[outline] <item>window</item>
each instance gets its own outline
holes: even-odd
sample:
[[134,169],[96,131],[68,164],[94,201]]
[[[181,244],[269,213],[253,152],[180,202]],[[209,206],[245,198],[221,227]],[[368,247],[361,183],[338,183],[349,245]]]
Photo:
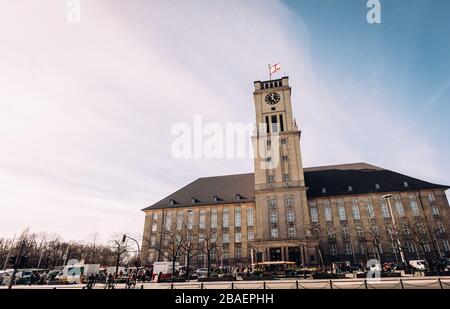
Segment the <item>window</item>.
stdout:
[[240,259],[241,257],[241,248],[235,248],[235,257],[236,259]]
[[331,239],[335,239],[336,237],[335,231],[333,227],[330,227],[328,230],[328,237]]
[[285,206],[288,207],[294,206],[294,199],[292,198],[288,198],[286,199],[285,200]]
[[254,209],[252,208],[247,208],[247,226],[254,226]]
[[330,244],[329,249],[329,251],[330,255],[335,256],[337,255],[337,249],[336,244]]
[[380,236],[378,226],[374,226],[376,225],[372,226],[372,231],[375,236],[378,237]]
[[223,236],[223,242],[224,244],[228,244],[229,242],[229,235],[228,233],[224,233]]
[[358,220],[362,219],[360,217],[360,213],[357,199],[353,199],[352,202],[352,215],[354,220]]
[[412,194],[408,196],[410,208],[414,216],[418,216],[420,215],[416,200],[414,194],[413,196]]
[[203,251],[199,251],[197,257],[199,261],[203,261],[205,257],[205,253]]
[[268,202],[269,209],[275,208],[277,205],[277,200],[275,199],[269,199]]
[[389,211],[388,206],[385,199],[383,198],[380,200],[381,208],[382,217],[386,219],[386,218],[390,218],[390,214]]
[[273,238],[277,238],[278,236],[278,229],[276,228],[272,228],[271,231],[271,237]]
[[434,216],[438,216],[440,215],[439,208],[435,207],[432,207],[432,213]]
[[211,236],[211,243],[216,243],[217,239],[216,233],[212,233]]
[[414,246],[411,242],[407,242],[406,245],[408,252],[409,253],[413,253],[415,252],[414,247]]
[[342,235],[344,239],[346,239],[350,238],[349,228],[345,226],[343,227],[342,228]]
[[251,229],[249,232],[248,230],[248,241],[253,241],[254,239],[254,233]]
[[428,196],[429,201],[430,203],[435,202],[435,197],[433,193],[429,193]]
[[400,217],[404,217],[405,215],[402,203],[401,198],[400,196],[396,196],[395,199],[395,208],[398,216]]
[[229,258],[229,253],[228,249],[224,249],[223,252],[223,259],[226,260]]
[[440,235],[445,233],[446,231],[444,225],[442,221],[437,221],[436,226],[436,233]]
[[362,238],[364,238],[364,232],[362,227],[360,226],[358,226],[356,227],[357,237]]
[[393,242],[392,241],[391,246],[392,253],[398,253],[398,251],[397,246],[395,242]]
[[284,161],[288,161],[288,156],[282,156],[282,160]]
[[365,243],[360,243],[360,252],[361,254],[365,254],[366,250],[366,246]]
[[194,214],[192,210],[188,210],[188,229],[193,229],[194,221]]
[[329,222],[332,221],[332,213],[331,208],[330,206],[326,206],[324,209],[325,221]]
[[166,231],[170,231],[171,229],[171,220],[172,222],[171,218],[172,220],[171,216],[172,218],[171,214],[167,214],[165,220],[165,227]]
[[206,238],[206,236],[204,232],[205,231],[203,231],[199,233],[199,243],[205,242]]
[[338,210],[339,220],[341,221],[345,221],[346,219],[346,217],[345,208],[343,204],[338,206]]
[[430,244],[429,243],[425,243],[423,246],[424,251],[427,253],[431,252]]
[[179,211],[178,213],[177,211],[176,222],[176,226],[178,227],[176,227],[178,231],[181,230],[182,230],[183,226],[183,212]]
[[375,214],[373,206],[371,201],[369,199],[367,206],[367,210],[368,216],[370,219],[374,219],[375,218]]
[[408,182],[404,181],[406,182],[403,182],[404,187],[406,188],[410,187],[409,186]]
[[210,259],[213,261],[215,261],[217,257],[216,250],[214,249],[213,248],[210,252]]
[[266,133],[270,133],[269,118],[268,116],[265,117],[266,127]]
[[344,246],[344,251],[345,255],[352,255],[353,253],[352,247],[350,243],[345,243]]
[[211,212],[211,228],[213,228],[213,229],[217,227],[217,209],[212,209]]
[[223,226],[224,228],[228,228],[229,226],[229,210],[228,208],[224,208],[223,211]]
[[241,243],[241,234],[240,232],[236,232],[235,235],[235,242],[237,243]]
[[310,209],[311,217],[311,221],[314,222],[318,222],[318,214],[317,207],[311,207]]
[[206,227],[206,212],[203,208],[200,212],[199,224],[199,228],[201,229],[205,229]]
[[443,243],[444,249],[447,253],[448,252],[450,251],[449,241],[447,240],[443,240]]
[[290,179],[290,175],[288,174],[284,174],[283,177],[285,181],[288,181]]
[[350,184],[348,187],[348,191],[351,192],[353,191],[353,188]]
[[151,236],[150,241],[150,246],[153,247],[156,245],[156,236],[152,235],[154,236]]
[[292,209],[289,209],[287,212],[287,220],[290,224],[291,223],[295,221],[294,212]]
[[274,176],[273,175],[269,175],[268,178],[268,182],[270,183],[274,182]]
[[153,220],[158,220],[158,214],[157,213],[153,213],[153,217],[152,215]]
[[375,187],[378,191],[381,187],[380,184],[375,184]]
[[272,115],[271,117],[272,131],[274,133],[278,132],[278,128],[277,117],[276,115]]
[[287,139],[284,138],[280,140],[281,144],[286,144],[287,143]]
[[325,194],[327,192],[325,187],[324,186],[321,190],[322,193]]
[[241,225],[241,208],[239,207],[237,208],[235,208],[235,227],[240,227]]
[[270,223],[276,223],[278,222],[277,213],[276,209],[272,210],[270,212]]
[[158,223],[154,222],[152,224],[152,230],[151,228],[152,232],[156,232],[157,230],[157,224]]
[[291,237],[295,237],[296,233],[295,234],[295,229],[294,227],[290,227],[288,230],[288,236]]

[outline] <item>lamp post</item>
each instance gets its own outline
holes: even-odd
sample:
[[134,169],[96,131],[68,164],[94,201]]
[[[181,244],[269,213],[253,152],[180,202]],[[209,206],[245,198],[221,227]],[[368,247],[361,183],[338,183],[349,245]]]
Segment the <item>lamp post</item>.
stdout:
[[397,232],[397,228],[395,219],[393,211],[391,206],[390,199],[394,196],[391,194],[387,194],[383,195],[383,197],[387,202],[391,218],[393,226],[393,233],[395,236],[396,241],[399,249],[401,259],[403,264],[407,267],[406,262],[403,250],[401,244],[400,240],[399,240]]
[[136,267],[136,277],[138,273],[138,269],[140,265],[140,248],[139,244],[137,240],[129,236],[124,234],[123,236],[122,243],[126,243],[125,242],[127,238],[133,240],[137,245],[138,250],[137,254]]

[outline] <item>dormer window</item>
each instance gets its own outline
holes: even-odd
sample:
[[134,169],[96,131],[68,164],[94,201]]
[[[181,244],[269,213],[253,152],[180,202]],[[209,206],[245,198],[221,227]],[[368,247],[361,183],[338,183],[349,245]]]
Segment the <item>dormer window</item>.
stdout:
[[176,204],[176,201],[172,199],[170,199],[169,204],[172,205]]
[[378,184],[375,184],[375,187],[378,191],[381,187],[380,184],[376,183]]
[[193,197],[192,196],[191,203],[197,203],[198,202],[197,198]]
[[351,192],[353,191],[353,188],[350,184],[348,187],[348,191]]
[[214,202],[218,202],[220,200],[218,196],[214,195],[213,198]]
[[325,194],[327,192],[325,187],[324,186],[321,190],[322,194]]
[[410,187],[409,186],[408,182],[404,181],[406,182],[403,182],[403,186],[406,188]]
[[240,194],[236,194],[236,200],[240,200],[242,197]]

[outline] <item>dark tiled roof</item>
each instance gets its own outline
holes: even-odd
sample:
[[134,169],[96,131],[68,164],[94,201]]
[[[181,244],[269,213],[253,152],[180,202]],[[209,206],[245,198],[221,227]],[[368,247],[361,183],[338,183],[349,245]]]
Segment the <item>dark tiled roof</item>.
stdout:
[[[363,194],[379,192],[389,192],[439,188],[449,189],[449,186],[430,183],[398,173],[365,163],[354,163],[338,165],[304,168],[305,180],[307,188],[307,198],[356,194]],[[237,203],[254,201],[254,173],[200,178],[158,202],[143,210],[162,208],[229,203]],[[353,188],[349,192],[349,186]],[[326,192],[321,191],[324,187]],[[240,199],[236,198],[239,193]],[[214,196],[219,197],[216,201]],[[196,202],[192,203],[194,197]],[[375,187],[378,183],[379,188]],[[406,182],[408,186],[404,187]]]

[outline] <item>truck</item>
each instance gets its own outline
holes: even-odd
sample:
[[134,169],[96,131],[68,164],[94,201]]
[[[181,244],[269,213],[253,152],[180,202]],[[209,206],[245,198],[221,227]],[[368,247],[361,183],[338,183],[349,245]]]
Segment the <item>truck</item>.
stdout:
[[65,266],[55,278],[55,280],[66,283],[82,283],[89,275],[93,274],[95,275],[99,273],[100,265],[98,264],[75,264],[73,265],[69,265]]
[[[160,279],[170,278],[172,276],[173,268],[173,262],[155,262],[153,265],[152,281],[156,281],[157,280],[159,273],[160,275]],[[175,262],[175,269],[179,269],[179,262]]]

